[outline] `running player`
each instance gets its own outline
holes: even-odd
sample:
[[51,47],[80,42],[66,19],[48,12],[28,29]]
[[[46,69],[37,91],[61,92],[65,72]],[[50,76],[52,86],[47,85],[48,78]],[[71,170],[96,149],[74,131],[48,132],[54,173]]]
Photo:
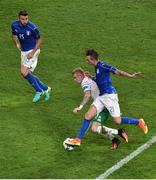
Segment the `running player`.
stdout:
[[11,26],[12,32],[12,37],[14,44],[15,42],[16,47],[21,53],[21,67],[20,71],[22,75],[36,91],[35,95],[32,101],[35,103],[36,102],[40,100],[41,95],[45,95],[45,100],[48,100],[50,96],[49,93],[51,89],[51,88],[46,85],[40,81],[38,77],[37,77],[32,73],[36,67],[38,61],[38,57],[40,53],[40,45],[42,41],[41,38],[40,33],[36,25],[29,21],[28,13],[24,10],[19,12],[18,17],[19,19],[14,21]]

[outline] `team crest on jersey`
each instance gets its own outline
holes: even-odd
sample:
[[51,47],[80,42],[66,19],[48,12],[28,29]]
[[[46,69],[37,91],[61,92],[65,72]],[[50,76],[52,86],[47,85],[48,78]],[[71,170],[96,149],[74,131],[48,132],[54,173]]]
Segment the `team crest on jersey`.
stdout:
[[96,73],[99,74],[99,69],[97,69]]
[[30,35],[30,31],[26,31],[26,35],[29,36]]

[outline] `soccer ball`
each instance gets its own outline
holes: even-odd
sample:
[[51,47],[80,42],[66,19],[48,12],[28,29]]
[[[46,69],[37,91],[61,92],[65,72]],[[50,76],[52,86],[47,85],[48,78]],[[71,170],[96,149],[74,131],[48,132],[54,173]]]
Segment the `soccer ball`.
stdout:
[[69,145],[65,143],[71,139],[72,138],[68,138],[64,140],[66,141],[63,142],[63,146],[66,151],[73,151],[74,150],[74,146],[73,145]]

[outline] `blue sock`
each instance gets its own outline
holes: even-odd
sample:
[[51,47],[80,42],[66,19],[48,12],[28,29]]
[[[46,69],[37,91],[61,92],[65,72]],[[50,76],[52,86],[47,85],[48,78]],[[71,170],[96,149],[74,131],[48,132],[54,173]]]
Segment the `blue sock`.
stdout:
[[35,77],[37,82],[41,89],[45,91],[46,90],[48,89],[48,86],[44,84],[39,80],[37,76],[33,76]]
[[77,134],[77,138],[82,139],[85,134],[85,133],[87,130],[91,122],[91,120],[84,119],[84,121],[82,125],[78,135]]
[[122,117],[121,120],[122,120],[122,124],[139,124],[139,120],[126,117]]
[[25,77],[25,79],[29,80],[28,81],[37,92],[42,92],[42,90],[37,82],[36,78],[34,77],[32,73],[29,72]]

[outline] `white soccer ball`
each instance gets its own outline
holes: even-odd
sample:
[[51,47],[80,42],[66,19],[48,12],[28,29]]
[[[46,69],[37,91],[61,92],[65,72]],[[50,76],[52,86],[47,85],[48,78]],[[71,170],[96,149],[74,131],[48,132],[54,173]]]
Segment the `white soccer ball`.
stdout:
[[72,138],[68,138],[64,140],[66,141],[63,142],[64,149],[68,151],[73,151],[74,150],[74,146],[73,145],[69,145],[65,143],[71,139]]

